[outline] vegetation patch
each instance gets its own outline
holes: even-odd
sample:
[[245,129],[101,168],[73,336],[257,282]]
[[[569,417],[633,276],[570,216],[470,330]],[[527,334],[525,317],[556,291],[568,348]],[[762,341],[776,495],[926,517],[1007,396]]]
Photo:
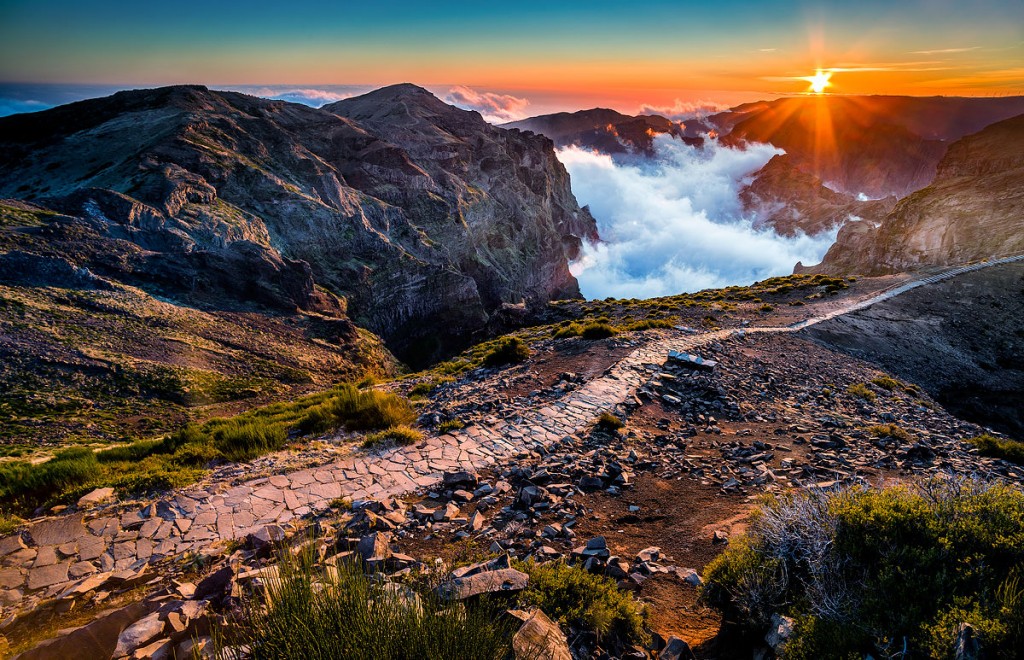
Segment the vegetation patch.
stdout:
[[976,446],[982,455],[1003,459],[1017,464],[1024,465],[1024,443],[1013,439],[996,437],[988,434],[984,434],[967,440],[970,443]]
[[726,621],[762,637],[774,613],[795,618],[795,633],[783,652],[787,658],[854,657],[953,657],[958,625],[968,622],[979,637],[985,657],[1010,658],[1024,645],[1024,494],[1017,486],[965,478],[922,481],[885,489],[855,487],[839,490],[790,493],[766,500],[752,518],[746,533],[706,567],[702,599],[722,612]]
[[366,448],[372,448],[380,446],[397,445],[402,446],[411,445],[421,441],[424,438],[422,432],[407,426],[397,426],[367,435],[363,445]]
[[[112,486],[123,493],[140,493],[165,490],[189,484],[200,478],[211,464],[221,460],[244,461],[283,448],[290,438],[344,428],[353,431],[373,431],[405,427],[415,421],[416,414],[408,400],[393,393],[374,390],[361,390],[352,384],[343,384],[331,390],[255,409],[231,418],[215,418],[201,424],[191,423],[162,439],[142,440],[96,452],[84,447],[69,448],[57,452],[50,460],[36,464],[23,460],[0,463],[0,500],[18,510],[30,510],[41,503],[65,501],[97,487]],[[416,431],[407,428],[406,436]]]
[[449,603],[440,600],[431,590],[386,583],[364,572],[357,563],[339,562],[322,575],[293,563],[283,564],[281,578],[268,580],[266,604],[250,598],[225,632],[218,658],[227,658],[226,645],[244,646],[253,660],[306,660],[310,658],[394,659],[419,658],[458,658],[468,660],[499,660],[510,654],[511,638],[519,622],[502,614],[504,610],[497,602]]
[[889,438],[897,440],[901,442],[908,442],[912,439],[910,433],[898,425],[892,424],[870,426],[867,430],[868,434],[877,439]]
[[866,402],[873,403],[877,400],[877,395],[866,383],[858,383],[850,385],[847,389],[847,393]]
[[525,341],[517,337],[506,337],[501,340],[492,348],[486,354],[483,361],[486,366],[502,366],[521,363],[528,359],[531,353],[529,348]]
[[541,565],[532,561],[515,563],[515,567],[530,575],[529,586],[520,596],[520,605],[525,606],[537,606],[565,628],[580,629],[595,633],[599,636],[614,635],[625,643],[642,644],[649,640],[645,629],[647,613],[643,605],[636,601],[629,593],[619,590],[614,581],[606,577],[590,573],[581,567],[560,562],[554,562]]
[[605,430],[616,431],[624,427],[625,423],[618,417],[611,413],[606,411],[601,413],[597,420],[596,425],[600,429]]

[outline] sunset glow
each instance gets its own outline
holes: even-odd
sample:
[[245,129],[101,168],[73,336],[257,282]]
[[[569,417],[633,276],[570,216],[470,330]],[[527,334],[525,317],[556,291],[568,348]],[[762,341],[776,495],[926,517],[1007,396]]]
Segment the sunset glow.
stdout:
[[672,108],[697,104],[722,106],[792,94],[1009,95],[1024,93],[1024,3],[1008,0],[937,4],[937,0],[896,3],[794,3],[723,0],[710,15],[704,3],[655,0],[623,10],[617,2],[543,3],[531,0],[511,5],[485,6],[454,2],[422,3],[387,1],[362,5],[321,1],[287,3],[253,0],[243,10],[191,0],[173,4],[138,4],[121,0],[78,4],[69,0],[15,1],[0,3],[0,82],[126,86],[201,83],[212,87],[258,89],[269,84],[332,94],[330,86],[351,85],[361,90],[411,80],[443,95],[456,86],[509,98],[519,115],[601,106],[634,113],[645,107],[670,116]]
[[804,78],[806,80],[810,83],[810,91],[816,94],[822,94],[831,84],[830,80],[832,76],[832,72],[824,72],[819,69],[815,75]]

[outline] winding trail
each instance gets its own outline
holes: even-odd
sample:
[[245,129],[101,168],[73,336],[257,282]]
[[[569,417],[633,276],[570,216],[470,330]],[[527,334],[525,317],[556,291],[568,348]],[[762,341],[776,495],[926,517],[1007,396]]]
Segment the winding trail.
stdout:
[[741,334],[793,332],[895,297],[914,289],[988,267],[1024,260],[1022,255],[957,268],[908,282],[859,301],[852,301],[836,310],[783,327],[751,327],[688,335],[670,331],[658,334],[603,373],[565,396],[521,413],[512,420],[494,420],[426,440],[418,445],[370,453],[354,451],[346,458],[326,465],[258,479],[234,486],[223,483],[185,489],[166,496],[140,509],[109,509],[87,520],[82,513],[45,519],[31,524],[26,537],[9,536],[0,540],[0,600],[8,614],[33,606],[41,600],[69,596],[100,584],[111,576],[127,579],[142,573],[151,562],[200,550],[216,541],[243,538],[269,524],[287,524],[328,508],[335,498],[378,499],[399,496],[438,485],[445,471],[474,470],[514,460],[522,452],[538,445],[546,447],[591,425],[597,415],[632,399],[638,388],[660,370],[670,350],[688,351]]

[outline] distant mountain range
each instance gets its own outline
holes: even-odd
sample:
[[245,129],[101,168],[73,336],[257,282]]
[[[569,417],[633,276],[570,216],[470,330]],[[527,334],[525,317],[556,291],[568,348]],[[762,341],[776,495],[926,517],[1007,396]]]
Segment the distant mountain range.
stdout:
[[842,227],[839,239],[815,271],[835,273],[876,273],[977,259],[1024,249],[1019,238],[1024,235],[1020,197],[1024,192],[1024,175],[1014,154],[1024,153],[1018,124],[1024,111],[1024,97],[987,98],[863,96],[801,96],[747,104],[701,119],[679,123],[655,115],[634,117],[603,109],[532,117],[506,126],[541,133],[560,146],[571,144],[614,155],[628,153],[652,155],[654,135],[667,134],[699,148],[705,135],[715,135],[722,144],[740,148],[752,142],[769,143],[785,151],[756,172],[740,194],[745,211],[756,216],[758,226],[769,227],[783,235],[816,234]]

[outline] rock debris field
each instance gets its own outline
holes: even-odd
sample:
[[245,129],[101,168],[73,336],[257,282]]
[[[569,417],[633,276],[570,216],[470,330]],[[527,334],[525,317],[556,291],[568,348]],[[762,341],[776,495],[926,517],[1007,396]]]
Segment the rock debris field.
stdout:
[[[595,378],[576,384],[572,373],[558,378],[560,396],[532,396],[502,414],[481,415],[465,428],[408,446],[371,450],[352,449],[338,461],[236,483],[215,480],[144,503],[119,503],[110,492],[98,491],[83,499],[73,513],[35,520],[24,531],[0,539],[0,598],[4,616],[0,629],[7,629],[42,609],[69,610],[78,602],[167,578],[174,561],[199,554],[218,542],[277,538],[300,529],[343,499],[355,503],[356,515],[346,514],[353,550],[369,544],[365,559],[384,556],[374,548],[388,546],[395,531],[434,533],[433,524],[448,525],[457,538],[489,532],[498,544],[491,549],[547,559],[574,552],[582,561],[610,559],[600,540],[574,548],[573,521],[582,512],[568,500],[573,492],[622,492],[641,471],[662,478],[693,478],[720,488],[723,494],[745,494],[782,487],[827,487],[838,481],[926,471],[991,472],[1008,479],[1024,480],[1021,469],[976,454],[958,439],[983,430],[925,406],[912,389],[894,395],[883,412],[864,402],[852,404],[865,420],[913,427],[911,435],[850,427],[849,415],[822,416],[836,373],[808,379],[795,391],[783,376],[787,361],[806,359],[794,353],[769,359],[743,357],[800,349],[797,330],[910,289],[904,284],[899,291],[849,303],[843,310],[786,327],[719,330],[695,335],[664,329],[638,335],[632,351]],[[654,430],[627,435],[593,428],[602,412],[648,417]],[[619,580],[659,570],[656,547],[632,563],[650,564],[642,570],[619,558],[601,568]],[[558,512],[563,522],[549,521],[537,538],[518,539],[514,531],[536,519],[538,512]],[[715,371],[695,370],[684,361],[667,359],[670,351],[694,352],[721,362]],[[790,441],[785,445],[746,438],[769,425]],[[751,407],[759,399],[785,401],[785,410]],[[194,598],[194,585],[175,581],[178,597]],[[411,507],[399,501],[413,494],[427,494],[427,500]],[[699,580],[692,571],[674,567],[684,579]],[[741,357],[752,364],[741,370],[733,366]],[[813,355],[807,356],[804,372],[814,369]],[[472,515],[462,510],[472,500]]]

